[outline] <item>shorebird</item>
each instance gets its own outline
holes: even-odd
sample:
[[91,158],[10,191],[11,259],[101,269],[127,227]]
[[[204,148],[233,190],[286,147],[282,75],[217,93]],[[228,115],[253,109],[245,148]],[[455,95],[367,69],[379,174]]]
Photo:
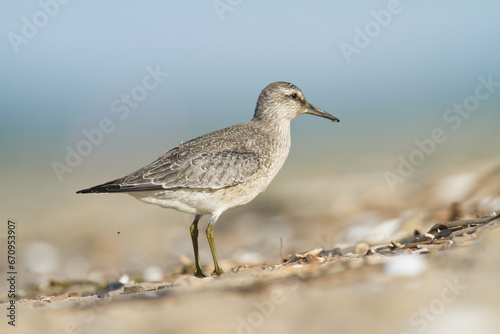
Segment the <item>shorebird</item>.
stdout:
[[158,205],[194,215],[194,220],[190,227],[190,232],[194,251],[195,269],[194,275],[198,277],[206,277],[200,265],[198,243],[198,222],[203,215],[211,215],[206,232],[214,263],[213,275],[221,275],[223,271],[219,263],[214,240],[214,225],[221,214],[228,209],[246,204],[263,192],[284,164],[290,149],[290,121],[298,115],[309,114],[340,122],[337,118],[308,102],[299,88],[293,84],[281,81],[272,83],[263,89],[258,99],[252,121],[227,127],[187,141],[168,151],[150,164],[124,177],[77,192],[78,193],[127,193],[146,203]]

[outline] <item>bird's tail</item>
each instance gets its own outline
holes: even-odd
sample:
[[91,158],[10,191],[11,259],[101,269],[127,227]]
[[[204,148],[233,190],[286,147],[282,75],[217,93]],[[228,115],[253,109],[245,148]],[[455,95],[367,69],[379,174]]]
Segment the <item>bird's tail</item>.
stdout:
[[80,190],[75,193],[79,194],[94,193],[94,194],[105,193],[122,192],[126,191],[122,189],[121,184],[123,180],[124,179],[117,179],[112,181],[89,188]]

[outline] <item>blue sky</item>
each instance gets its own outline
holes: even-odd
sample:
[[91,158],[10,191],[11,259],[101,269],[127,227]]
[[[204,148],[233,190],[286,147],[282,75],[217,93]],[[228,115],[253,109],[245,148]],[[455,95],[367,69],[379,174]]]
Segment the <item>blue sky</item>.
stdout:
[[[341,157],[350,157],[347,151],[360,156],[387,149],[403,152],[415,139],[429,136],[431,129],[443,125],[442,116],[448,108],[473,94],[480,75],[500,82],[500,1],[313,1],[71,1],[37,1],[3,1],[0,5],[0,53],[1,111],[0,134],[2,168],[14,168],[20,174],[27,174],[18,165],[37,164],[37,174],[58,184],[50,163],[65,160],[67,146],[74,148],[86,137],[81,133],[96,128],[103,119],[111,119],[114,127],[92,151],[81,165],[104,169],[118,162],[124,166],[120,173],[127,173],[149,162],[179,142],[225,126],[249,120],[261,89],[273,81],[289,81],[299,86],[309,101],[342,119],[340,125],[304,115],[292,123],[295,148],[304,151],[311,147],[337,150]],[[496,92],[484,101],[455,136],[465,138],[498,139],[500,93]],[[113,109],[112,103],[142,86],[148,68],[169,72],[123,120]],[[356,47],[357,30],[367,34],[369,41],[347,59],[340,46],[344,43]],[[126,164],[132,153],[138,159]],[[85,169],[77,169],[70,176],[83,173]],[[314,159],[314,149],[306,156]],[[36,33],[29,29],[30,24],[36,27]]]

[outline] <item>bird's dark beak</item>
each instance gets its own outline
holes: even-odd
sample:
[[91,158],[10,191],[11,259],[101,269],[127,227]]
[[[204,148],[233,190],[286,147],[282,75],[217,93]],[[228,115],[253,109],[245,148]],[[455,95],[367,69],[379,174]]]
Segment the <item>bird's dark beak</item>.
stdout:
[[306,102],[307,106],[307,112],[305,113],[309,114],[314,115],[332,120],[334,122],[339,122],[340,120],[336,117],[326,112],[319,108],[308,102]]

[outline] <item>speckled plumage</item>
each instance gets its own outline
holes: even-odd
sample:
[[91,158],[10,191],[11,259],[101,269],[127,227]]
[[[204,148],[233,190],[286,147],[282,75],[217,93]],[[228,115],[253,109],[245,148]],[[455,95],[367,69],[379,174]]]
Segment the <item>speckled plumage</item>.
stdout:
[[[100,193],[125,192],[144,202],[196,215],[193,225],[197,236],[197,224],[201,215],[211,214],[211,219],[206,233],[210,243],[209,229],[213,230],[213,225],[221,213],[228,209],[248,203],[266,188],[285,162],[290,148],[290,120],[304,112],[330,119],[338,123],[338,119],[307,102],[299,88],[287,82],[276,82],[267,86],[259,96],[253,119],[249,122],[235,125],[189,140],[168,151],[150,164],[124,177],[87,189],[82,190],[77,193]],[[197,242],[194,238],[192,225],[192,235],[198,276],[202,276],[197,251]],[[219,267],[214,245],[210,244],[217,274],[223,272]]]

